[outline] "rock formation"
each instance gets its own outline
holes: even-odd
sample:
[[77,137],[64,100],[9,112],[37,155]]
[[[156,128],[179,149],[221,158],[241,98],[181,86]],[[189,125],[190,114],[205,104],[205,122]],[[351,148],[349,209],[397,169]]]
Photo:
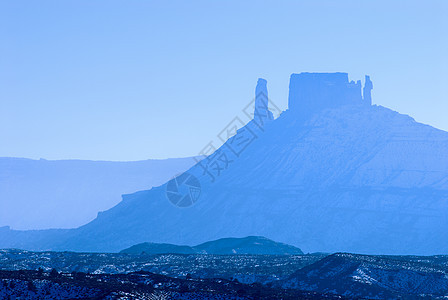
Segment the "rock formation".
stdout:
[[[356,82],[352,81],[349,82],[347,73],[301,73],[299,74],[292,74],[290,79],[289,94],[289,100],[288,104],[289,110],[295,114],[300,119],[304,120],[325,109],[329,109],[347,105],[362,105],[364,101],[361,94],[361,80]],[[371,104],[370,90],[372,84],[369,77],[366,75],[366,86],[363,91],[368,91],[368,98],[366,98],[369,104]]]
[[268,99],[267,82],[265,79],[259,78],[257,84],[255,91],[255,101],[254,118],[254,122],[262,127],[267,121],[270,121],[274,119],[272,112],[268,109]]
[[[167,184],[123,197],[123,201],[113,208],[102,213],[93,221],[77,229],[66,231],[30,231],[24,232],[0,228],[0,248],[14,248],[89,251],[117,251],[138,243],[147,242],[193,245],[225,237],[264,236],[281,242],[299,246],[306,252],[349,252],[379,254],[448,254],[448,133],[417,122],[410,117],[376,105],[365,105],[372,85],[368,79],[363,100],[360,83],[349,82],[346,73],[324,74],[301,73],[291,75],[289,102],[290,109],[262,128],[253,120],[226,141],[208,160],[229,165],[211,178],[199,164],[186,171],[201,182],[201,197],[193,205],[181,209],[173,205],[167,198]],[[265,91],[265,82],[260,80],[256,91]],[[265,103],[258,97],[257,106],[265,111]],[[231,150],[234,146],[244,150],[235,155]]]

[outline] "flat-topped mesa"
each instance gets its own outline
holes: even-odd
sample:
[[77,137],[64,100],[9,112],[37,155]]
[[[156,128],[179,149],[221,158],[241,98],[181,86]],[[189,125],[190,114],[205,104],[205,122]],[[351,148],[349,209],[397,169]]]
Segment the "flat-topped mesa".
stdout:
[[262,125],[266,122],[274,119],[273,115],[271,111],[269,111],[268,105],[269,103],[267,87],[267,81],[262,78],[258,78],[257,85],[255,91],[255,102],[254,117],[254,121],[258,124]]
[[290,79],[288,107],[290,111],[302,118],[307,118],[318,112],[328,108],[333,108],[348,105],[371,105],[371,97],[370,92],[373,86],[369,76],[366,76],[366,84],[364,88],[364,99],[361,93],[362,86],[360,79],[356,83],[352,81],[349,82],[347,73],[301,73],[299,74],[292,74]]

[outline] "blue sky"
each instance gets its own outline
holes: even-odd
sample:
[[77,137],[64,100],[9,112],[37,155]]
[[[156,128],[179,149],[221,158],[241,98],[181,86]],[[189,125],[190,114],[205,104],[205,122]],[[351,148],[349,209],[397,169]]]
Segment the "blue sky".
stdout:
[[410,115],[420,121],[448,131],[448,1],[156,1],[103,1],[87,0],[45,1],[0,0],[0,156],[58,159],[133,160],[195,155],[210,141],[216,141],[216,135],[252,100],[258,76],[267,79],[270,98],[281,108],[286,109],[290,73],[297,72],[348,72],[351,79],[361,79],[368,73],[374,82],[373,102]]

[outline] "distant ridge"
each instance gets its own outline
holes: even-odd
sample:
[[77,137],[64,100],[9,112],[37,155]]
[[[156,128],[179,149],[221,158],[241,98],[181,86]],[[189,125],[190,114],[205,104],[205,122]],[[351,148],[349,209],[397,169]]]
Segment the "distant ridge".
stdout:
[[130,193],[162,184],[176,175],[190,168],[196,162],[192,157],[182,158],[120,162],[114,161],[68,160],[50,160],[42,159],[38,160],[22,158],[0,157],[0,226],[8,226],[18,229],[74,228],[93,220],[99,212],[109,209],[119,202],[122,194]]
[[212,254],[217,255],[240,254],[280,255],[300,255],[304,253],[299,248],[286,244],[273,241],[264,237],[256,236],[249,236],[244,238],[224,238],[208,242],[195,246],[182,246],[170,244],[146,243],[142,243],[120,251],[120,253],[133,254],[165,254],[169,253],[176,254]]

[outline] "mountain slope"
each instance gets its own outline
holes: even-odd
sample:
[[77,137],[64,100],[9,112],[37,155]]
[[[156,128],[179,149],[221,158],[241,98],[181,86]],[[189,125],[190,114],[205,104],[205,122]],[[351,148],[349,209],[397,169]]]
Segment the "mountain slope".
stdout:
[[[357,103],[359,97],[349,103],[337,105],[345,86],[351,95],[354,87],[360,86],[342,80],[344,76],[338,73],[334,82],[329,81],[333,76],[316,77],[319,89],[301,97],[296,109],[300,109],[300,102],[314,101],[323,103],[307,113],[290,109],[284,112],[274,121],[268,120],[262,125],[255,119],[242,128],[215,153],[190,169],[188,173],[196,177],[201,185],[200,198],[190,207],[179,207],[172,204],[167,197],[167,184],[123,197],[123,201],[113,208],[100,214],[94,221],[66,234],[64,238],[51,241],[40,237],[41,233],[35,233],[30,247],[60,250],[115,251],[146,241],[192,245],[228,236],[242,237],[254,235],[263,236],[285,243],[300,245],[307,252],[351,252],[381,254],[429,254],[448,253],[448,188],[448,133],[417,122],[410,117],[379,106]],[[24,233],[11,231],[0,237],[0,247],[14,246],[20,240],[22,247]],[[291,76],[291,85],[298,79]],[[342,84],[341,90],[333,87]],[[333,100],[336,104],[325,106]]]
[[162,243],[156,243],[146,242],[144,243],[138,244],[125,249],[118,252],[121,254],[131,254],[138,255],[142,254],[146,255],[163,254],[193,254],[197,253],[193,247],[187,246],[170,244]]
[[213,241],[203,243],[194,247],[199,253],[203,253],[219,255],[236,254],[252,254],[275,255],[299,255],[304,253],[300,249],[291,245],[276,242],[267,238],[256,236],[251,236],[243,238],[224,238]]

